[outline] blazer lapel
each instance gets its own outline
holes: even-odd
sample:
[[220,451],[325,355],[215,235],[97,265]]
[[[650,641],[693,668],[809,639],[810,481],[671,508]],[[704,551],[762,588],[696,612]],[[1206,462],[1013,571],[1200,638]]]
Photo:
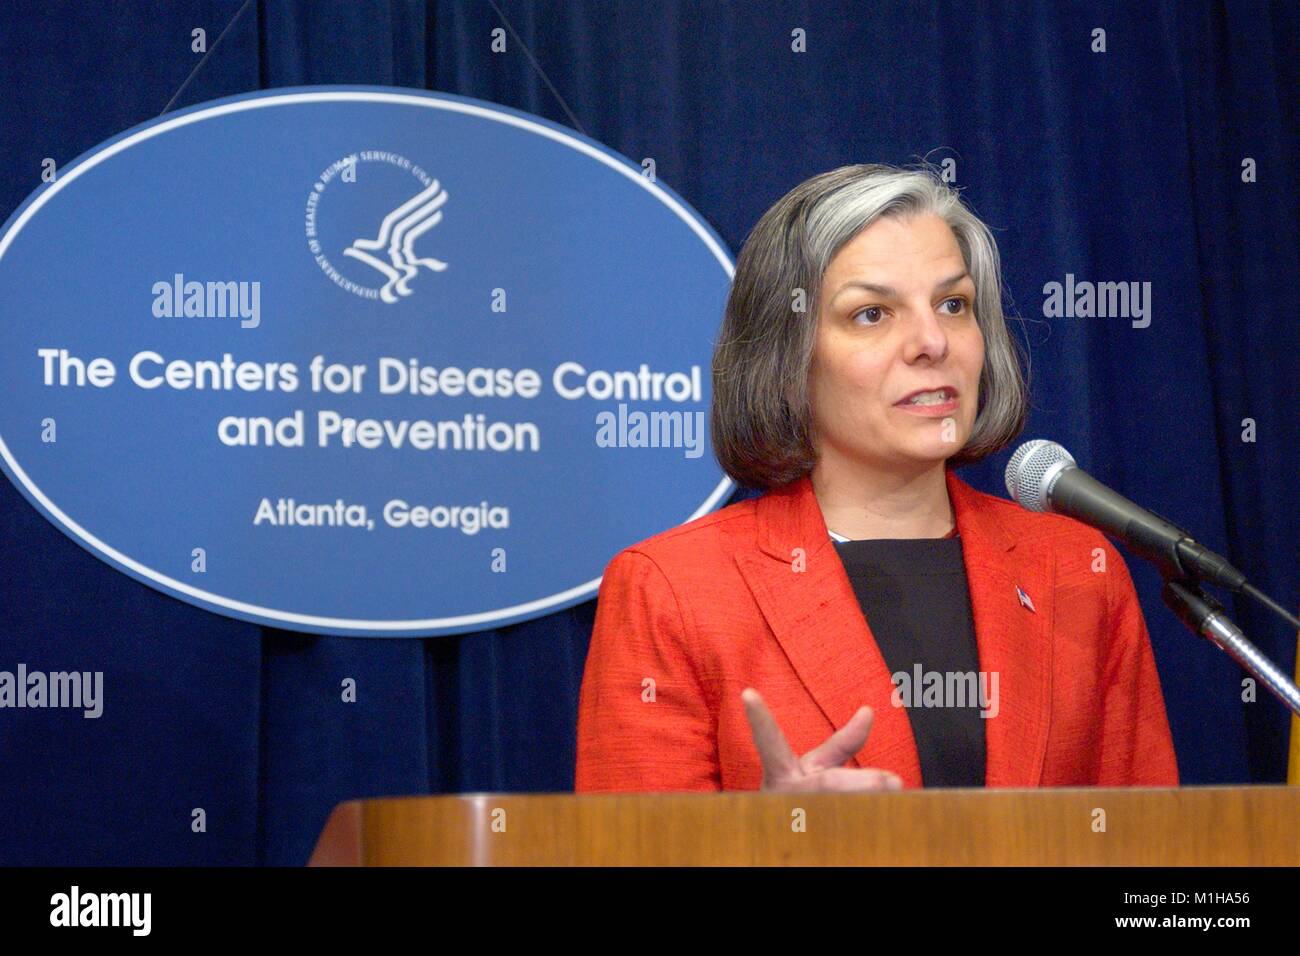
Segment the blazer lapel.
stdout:
[[[899,774],[908,788],[922,785],[919,760],[907,710],[892,705],[893,682],[829,535],[808,476],[759,497],[756,503],[758,553],[744,549],[736,554],[737,564],[775,637],[814,701],[835,728],[843,727],[861,705],[869,705],[876,715],[865,747],[853,758],[857,767],[883,766]],[[1010,557],[1016,542],[977,493],[947,469],[946,475],[963,549],[982,672],[997,675],[997,713],[986,722],[986,786],[1036,786],[1041,775],[1050,691],[1050,639],[1052,560],[1049,552],[1026,564],[1026,553]],[[1036,610],[1031,613],[1021,602],[1016,587],[1029,595]]]
[[738,566],[775,637],[814,701],[836,729],[843,727],[863,704],[871,707],[875,718],[865,746],[853,759],[858,767],[885,767],[897,773],[908,787],[921,786],[920,765],[906,709],[891,706],[892,680],[829,535],[809,479],[804,477],[756,500],[759,552],[737,553]]
[[997,680],[996,712],[986,718],[986,787],[1034,787],[1040,784],[1047,741],[1051,688],[1053,597],[1056,571],[1054,553],[1031,540],[1014,537],[998,519],[998,507],[946,469],[946,478],[962,544],[981,670],[992,692],[994,676]]

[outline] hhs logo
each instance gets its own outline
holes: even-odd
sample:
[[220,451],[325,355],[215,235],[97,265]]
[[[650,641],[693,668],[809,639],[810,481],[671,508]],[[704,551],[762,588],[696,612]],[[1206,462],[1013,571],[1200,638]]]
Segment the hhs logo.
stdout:
[[[423,169],[398,154],[381,151],[364,151],[340,158],[323,171],[308,196],[305,219],[309,250],[324,273],[341,288],[365,298],[392,304],[414,293],[421,267],[433,273],[445,271],[448,263],[416,252],[414,244],[439,224],[449,193]],[[331,255],[340,255],[366,267],[344,272],[331,261]]]

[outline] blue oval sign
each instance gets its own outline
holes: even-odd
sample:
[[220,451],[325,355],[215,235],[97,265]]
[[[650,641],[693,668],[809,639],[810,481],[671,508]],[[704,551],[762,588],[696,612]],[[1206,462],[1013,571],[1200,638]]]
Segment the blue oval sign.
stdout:
[[29,197],[0,234],[0,454],[7,475],[37,509],[89,551],[146,584],[212,611],[260,623],[319,633],[410,637],[480,630],[545,614],[593,597],[607,560],[630,543],[716,508],[733,489],[710,454],[708,361],[733,269],[723,242],[682,200],[625,158],[548,120],[464,97],[376,87],[309,87],[253,94],[207,103],[127,131],[82,157]]

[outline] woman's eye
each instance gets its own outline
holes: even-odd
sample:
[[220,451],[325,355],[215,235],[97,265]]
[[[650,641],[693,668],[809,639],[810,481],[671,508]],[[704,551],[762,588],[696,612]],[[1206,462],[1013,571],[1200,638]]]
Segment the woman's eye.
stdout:
[[961,314],[966,309],[966,300],[961,297],[953,297],[946,300],[942,305],[946,306],[955,304],[957,307],[949,311],[948,314],[953,315]]
[[[878,324],[883,315],[882,311],[880,307],[867,307],[856,312],[850,319],[856,323],[872,326]],[[859,322],[862,317],[866,317],[872,321]]]

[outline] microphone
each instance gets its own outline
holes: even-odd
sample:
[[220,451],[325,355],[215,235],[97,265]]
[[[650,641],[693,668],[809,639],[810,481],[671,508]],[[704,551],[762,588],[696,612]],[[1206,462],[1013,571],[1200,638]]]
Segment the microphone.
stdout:
[[1238,592],[1246,586],[1246,577],[1219,555],[1199,544],[1184,530],[1116,493],[1079,468],[1067,450],[1055,442],[1037,438],[1020,445],[1006,467],[1005,482],[1010,496],[1029,511],[1064,514],[1115,537],[1143,557],[1160,565],[1165,577],[1194,578]]

